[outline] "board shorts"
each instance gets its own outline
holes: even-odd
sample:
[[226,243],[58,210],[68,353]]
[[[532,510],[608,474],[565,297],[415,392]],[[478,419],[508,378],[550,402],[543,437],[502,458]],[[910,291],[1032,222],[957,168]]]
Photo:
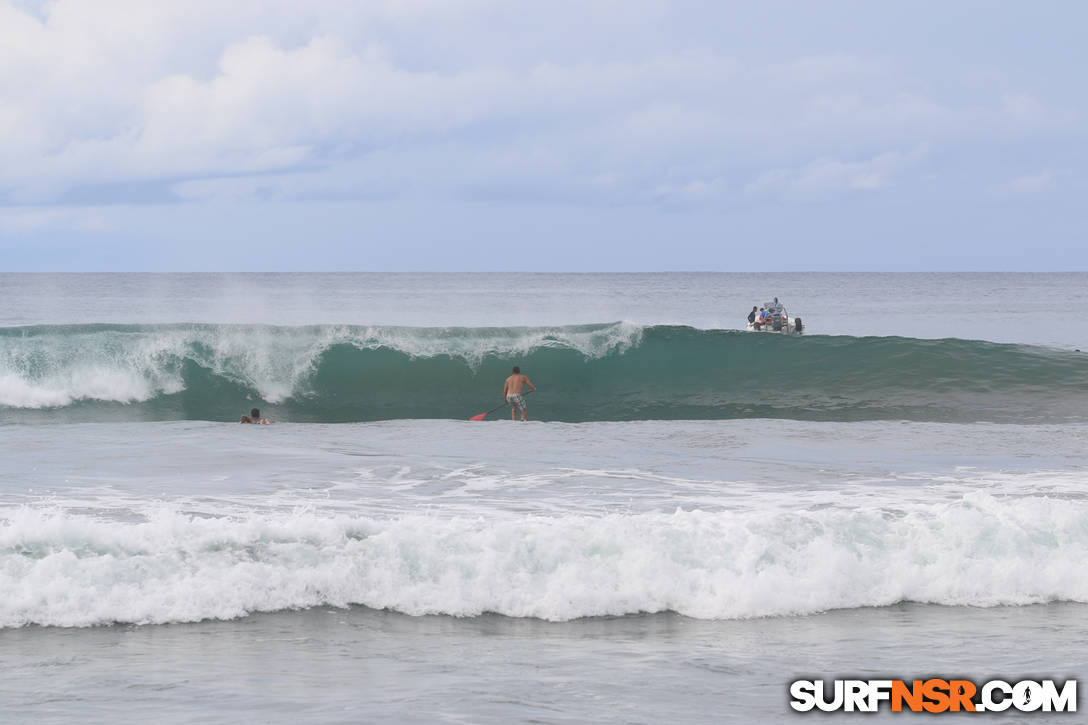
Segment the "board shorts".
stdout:
[[523,395],[519,393],[513,393],[506,396],[507,403],[515,410],[519,412],[526,412],[526,404]]

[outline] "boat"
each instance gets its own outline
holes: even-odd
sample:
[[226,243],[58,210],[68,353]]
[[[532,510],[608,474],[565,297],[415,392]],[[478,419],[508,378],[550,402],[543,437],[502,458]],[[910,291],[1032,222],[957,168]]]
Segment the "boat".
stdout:
[[762,307],[770,313],[769,319],[762,324],[758,321],[746,323],[748,331],[777,332],[789,334],[800,334],[804,330],[801,317],[791,317],[780,302],[776,298],[774,302],[765,303]]

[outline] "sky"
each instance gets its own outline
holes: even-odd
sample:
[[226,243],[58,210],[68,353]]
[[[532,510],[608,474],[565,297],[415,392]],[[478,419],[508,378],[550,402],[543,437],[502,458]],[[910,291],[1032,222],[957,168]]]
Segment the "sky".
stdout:
[[1088,135],[1087,4],[896,1],[496,0],[155,0],[0,0],[0,271],[946,271],[1088,271]]

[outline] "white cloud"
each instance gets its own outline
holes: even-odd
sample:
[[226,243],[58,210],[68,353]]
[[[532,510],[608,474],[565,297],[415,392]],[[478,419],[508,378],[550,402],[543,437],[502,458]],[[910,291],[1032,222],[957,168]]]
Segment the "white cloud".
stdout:
[[663,184],[653,190],[654,201],[667,208],[681,208],[721,199],[725,196],[728,190],[726,183],[720,177],[711,179],[694,179],[674,184]]
[[882,62],[844,53],[831,53],[827,54],[807,56],[782,63],[773,63],[757,70],[753,75],[772,84],[794,89],[840,85],[845,81],[853,85],[875,81],[886,75],[887,71]]
[[994,191],[1001,195],[1011,195],[1015,196],[1040,194],[1054,189],[1056,183],[1055,176],[1050,170],[1024,175],[1003,184],[994,187]]
[[896,151],[885,152],[865,161],[844,161],[832,158],[821,158],[797,168],[776,169],[763,172],[747,185],[746,190],[749,194],[762,195],[774,195],[797,200],[822,200],[842,191],[869,191],[887,187],[894,175],[915,163],[926,151],[921,148],[907,154]]
[[92,232],[109,231],[112,227],[98,209],[79,207],[0,207],[0,234],[11,235],[53,230],[94,231]]
[[1003,112],[1015,125],[1029,125],[1042,123],[1046,120],[1048,115],[1042,104],[1035,98],[1027,94],[1017,94],[1007,93],[1002,96],[1001,103]]
[[[905,160],[894,153],[856,162],[857,148],[909,148],[919,143],[1031,129],[1053,115],[1034,95],[996,94],[985,104],[950,103],[889,62],[842,53],[748,60],[707,47],[650,46],[608,56],[601,40],[615,34],[620,21],[649,32],[669,10],[666,3],[587,0],[572,17],[558,12],[550,2],[527,2],[519,8],[514,33],[508,4],[494,0],[380,0],[361,4],[344,0],[317,0],[304,6],[287,0],[240,0],[227,6],[211,1],[61,0],[38,7],[0,2],[0,203],[52,202],[74,189],[114,184],[166,183],[185,199],[256,197],[365,197],[428,192],[448,196],[490,193],[650,204],[717,199],[749,169],[776,166],[749,186],[805,198],[835,190],[885,187]],[[598,52],[571,51],[563,41],[576,28]]]

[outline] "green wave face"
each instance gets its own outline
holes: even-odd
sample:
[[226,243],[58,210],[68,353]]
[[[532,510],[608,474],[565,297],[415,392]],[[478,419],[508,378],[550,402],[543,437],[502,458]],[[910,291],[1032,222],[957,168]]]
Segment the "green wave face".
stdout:
[[192,419],[233,420],[256,405],[266,416],[293,422],[338,422],[417,418],[467,418],[500,404],[502,384],[512,365],[518,364],[540,390],[529,400],[530,418],[571,422],[609,420],[768,418],[843,421],[898,419],[926,421],[1067,422],[1088,420],[1088,356],[1075,351],[954,339],[934,340],[783,335],[615,323],[547,328],[409,328],[337,326],[282,327],[213,325],[94,326],[49,326],[0,329],[0,422]]

